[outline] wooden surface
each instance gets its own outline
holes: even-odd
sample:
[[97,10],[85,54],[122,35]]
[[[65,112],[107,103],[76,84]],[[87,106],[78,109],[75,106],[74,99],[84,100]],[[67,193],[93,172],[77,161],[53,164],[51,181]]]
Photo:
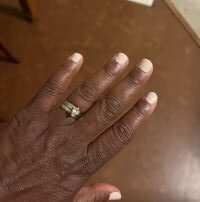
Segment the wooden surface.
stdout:
[[[39,20],[32,25],[18,18],[0,13],[1,36],[10,44],[13,51],[19,54],[21,65],[14,65],[0,61],[0,120],[8,120],[27,103],[48,77],[60,67],[67,55],[75,51],[81,52],[85,58],[84,66],[74,83],[74,85],[85,79],[92,73],[101,68],[105,61],[118,51],[126,52],[130,59],[132,67],[140,59],[144,57],[152,60],[154,64],[154,73],[147,89],[157,92],[159,96],[159,106],[150,121],[141,129],[128,146],[103,168],[91,178],[91,182],[106,182],[111,183],[119,187],[122,193],[122,202],[161,202],[165,201],[176,202],[196,202],[200,200],[200,96],[200,70],[199,66],[200,60],[200,49],[162,0],[157,0],[152,8],[145,7],[122,0],[73,0],[63,1],[46,0],[37,2],[37,15]],[[14,6],[19,6],[12,0],[1,0]]]

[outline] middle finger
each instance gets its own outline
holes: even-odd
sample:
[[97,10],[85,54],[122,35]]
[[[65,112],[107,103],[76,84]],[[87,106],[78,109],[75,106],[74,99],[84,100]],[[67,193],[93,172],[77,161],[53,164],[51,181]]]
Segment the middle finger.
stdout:
[[121,53],[117,53],[105,66],[105,67],[93,75],[87,80],[82,84],[76,88],[68,98],[69,101],[80,108],[81,113],[83,113],[87,111],[106,91],[114,85],[116,81],[122,77],[124,73],[127,73],[128,67],[128,62],[129,62],[128,58],[125,54]]
[[82,138],[89,142],[93,140],[100,134],[109,127],[116,121],[134,105],[137,101],[145,84],[149,79],[153,71],[153,67],[152,62],[144,58],[129,75],[118,84],[114,87],[104,96],[98,101],[96,103],[83,117],[76,121],[77,126],[80,130]]

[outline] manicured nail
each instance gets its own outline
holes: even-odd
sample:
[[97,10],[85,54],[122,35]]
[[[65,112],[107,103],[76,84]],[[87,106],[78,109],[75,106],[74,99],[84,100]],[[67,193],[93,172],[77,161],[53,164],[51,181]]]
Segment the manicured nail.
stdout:
[[123,53],[118,53],[118,54],[114,56],[114,58],[116,61],[118,63],[122,65],[128,62],[128,57]]
[[109,197],[109,200],[120,200],[121,198],[121,193],[119,192],[112,192]]
[[76,53],[72,54],[69,58],[71,60],[77,63],[81,60],[82,56],[82,55],[78,53]]
[[147,102],[151,104],[152,104],[156,103],[158,98],[156,93],[152,92],[149,92],[146,97]]
[[142,59],[138,66],[142,71],[146,73],[152,70],[153,66],[152,62],[150,60],[146,59]]

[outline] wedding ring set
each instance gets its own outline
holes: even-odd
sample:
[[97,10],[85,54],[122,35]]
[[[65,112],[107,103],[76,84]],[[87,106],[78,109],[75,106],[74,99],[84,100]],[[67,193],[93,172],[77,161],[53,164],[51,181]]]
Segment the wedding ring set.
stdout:
[[70,114],[71,117],[76,118],[80,116],[81,112],[79,108],[79,107],[74,106],[73,104],[66,100],[61,106],[62,109],[66,111],[66,112]]

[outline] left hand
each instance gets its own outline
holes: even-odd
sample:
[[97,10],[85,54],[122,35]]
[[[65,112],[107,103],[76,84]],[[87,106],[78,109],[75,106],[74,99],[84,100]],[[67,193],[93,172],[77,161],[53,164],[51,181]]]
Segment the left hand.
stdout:
[[57,71],[41,89],[29,104],[22,109],[8,124],[0,133],[0,201],[5,202],[37,202],[48,201],[87,202],[112,200],[120,197],[120,192],[116,187],[106,184],[98,184],[87,187],[81,188],[91,175],[109,160],[129,142],[141,124],[149,117],[156,107],[157,101],[157,97],[155,93],[149,93],[145,96],[139,99],[142,91],[145,85],[151,76],[153,69],[152,63],[148,60],[144,59],[123,79],[128,69],[128,57],[124,54],[120,53],[116,55],[99,71],[78,87],[69,95],[67,99],[76,106],[80,108],[82,115],[77,119],[72,118],[62,109],[58,106],[68,88],[71,81],[77,73],[82,65],[83,59],[82,55],[75,53],[66,60],[64,67]]

